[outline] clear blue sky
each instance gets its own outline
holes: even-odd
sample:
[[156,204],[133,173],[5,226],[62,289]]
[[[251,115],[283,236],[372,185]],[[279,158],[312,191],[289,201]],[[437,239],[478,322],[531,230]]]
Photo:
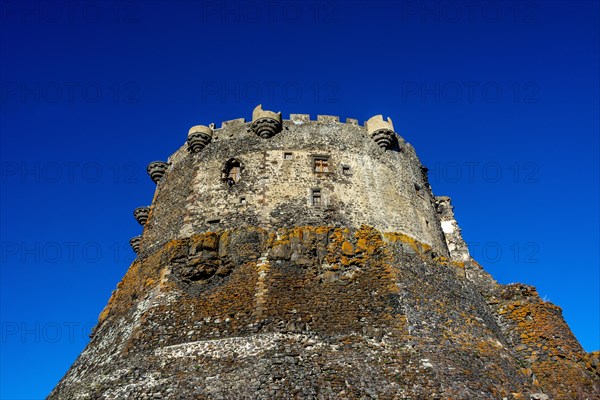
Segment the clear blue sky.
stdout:
[[254,105],[289,113],[329,114],[365,120],[376,113],[392,117],[396,130],[415,147],[423,163],[430,168],[433,193],[453,197],[457,218],[474,256],[501,283],[520,282],[535,285],[541,296],[562,307],[566,320],[587,351],[600,349],[599,240],[599,12],[598,2],[414,2],[219,2],[27,2],[7,1],[0,3],[1,257],[1,399],[43,398],[51,390],[86,345],[87,335],[134,256],[127,241],[142,231],[131,214],[135,207],[150,204],[155,186],[144,172],[148,161],[165,159],[184,143],[189,126],[251,116]]

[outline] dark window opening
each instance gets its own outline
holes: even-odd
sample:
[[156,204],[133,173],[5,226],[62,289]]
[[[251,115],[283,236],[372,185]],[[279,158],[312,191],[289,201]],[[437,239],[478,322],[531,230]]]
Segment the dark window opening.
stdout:
[[235,159],[232,159],[227,162],[224,173],[226,183],[230,186],[236,184],[240,181],[241,177],[241,165],[239,161]]
[[211,218],[213,219],[208,219],[206,222],[210,224],[215,224],[220,222],[221,221],[220,218]]
[[239,202],[241,205],[245,205],[246,203],[246,199],[245,197],[241,197],[239,201]]
[[350,173],[350,167],[346,165],[345,164],[342,168],[342,173],[345,175],[349,175]]
[[312,205],[315,206],[321,206],[322,204],[322,200],[321,193],[320,189],[316,189],[312,191]]
[[292,160],[293,158],[293,153],[289,152],[285,152],[284,155],[284,160]]
[[321,173],[329,172],[329,159],[325,157],[315,157],[314,160],[314,172]]

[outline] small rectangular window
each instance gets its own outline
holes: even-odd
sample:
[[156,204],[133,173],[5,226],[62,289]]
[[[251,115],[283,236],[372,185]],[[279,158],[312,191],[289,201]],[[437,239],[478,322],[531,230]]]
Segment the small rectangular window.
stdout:
[[293,153],[289,152],[285,152],[284,155],[284,160],[292,160],[293,158]]
[[346,165],[345,165],[343,166],[342,167],[342,173],[345,175],[350,175],[350,167]]
[[314,162],[314,172],[321,173],[329,172],[329,159],[325,157],[315,157]]
[[321,206],[322,202],[321,191],[318,189],[316,189],[312,191],[312,205],[315,206]]
[[239,204],[244,205],[246,204],[246,199],[245,197],[241,197],[239,201]]

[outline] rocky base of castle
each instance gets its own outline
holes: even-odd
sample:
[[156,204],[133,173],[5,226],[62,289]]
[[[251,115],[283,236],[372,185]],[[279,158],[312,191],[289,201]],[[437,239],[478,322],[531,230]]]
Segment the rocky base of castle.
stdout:
[[402,234],[379,232],[371,228],[302,227],[276,230],[249,228],[204,234],[170,242],[156,252],[134,262],[103,311],[88,346],[48,398],[53,399],[370,399],[600,399],[600,364],[598,354],[585,354],[565,323],[558,307],[541,300],[533,288],[523,285],[498,285],[476,262],[456,263],[436,255],[431,249]]

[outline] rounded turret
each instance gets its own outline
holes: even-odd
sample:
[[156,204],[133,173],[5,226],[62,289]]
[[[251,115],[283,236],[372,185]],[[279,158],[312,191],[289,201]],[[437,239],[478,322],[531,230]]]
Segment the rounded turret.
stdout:
[[151,179],[157,184],[166,172],[169,164],[165,162],[161,161],[154,161],[149,163],[147,167],[147,172]]
[[193,153],[197,153],[205,147],[211,142],[213,135],[214,124],[210,124],[209,126],[199,125],[194,126],[189,130],[187,140],[189,150]]
[[388,117],[387,121],[384,121],[382,115],[376,115],[367,120],[365,124],[369,135],[380,147],[385,149],[389,149],[393,143],[396,137],[393,126],[391,118]]
[[148,207],[139,207],[134,210],[133,214],[135,218],[140,225],[145,225],[148,219],[150,208]]
[[276,113],[272,111],[263,110],[260,104],[253,110],[251,129],[255,133],[260,137],[266,139],[271,137],[278,133],[282,130],[282,120],[281,113]]

